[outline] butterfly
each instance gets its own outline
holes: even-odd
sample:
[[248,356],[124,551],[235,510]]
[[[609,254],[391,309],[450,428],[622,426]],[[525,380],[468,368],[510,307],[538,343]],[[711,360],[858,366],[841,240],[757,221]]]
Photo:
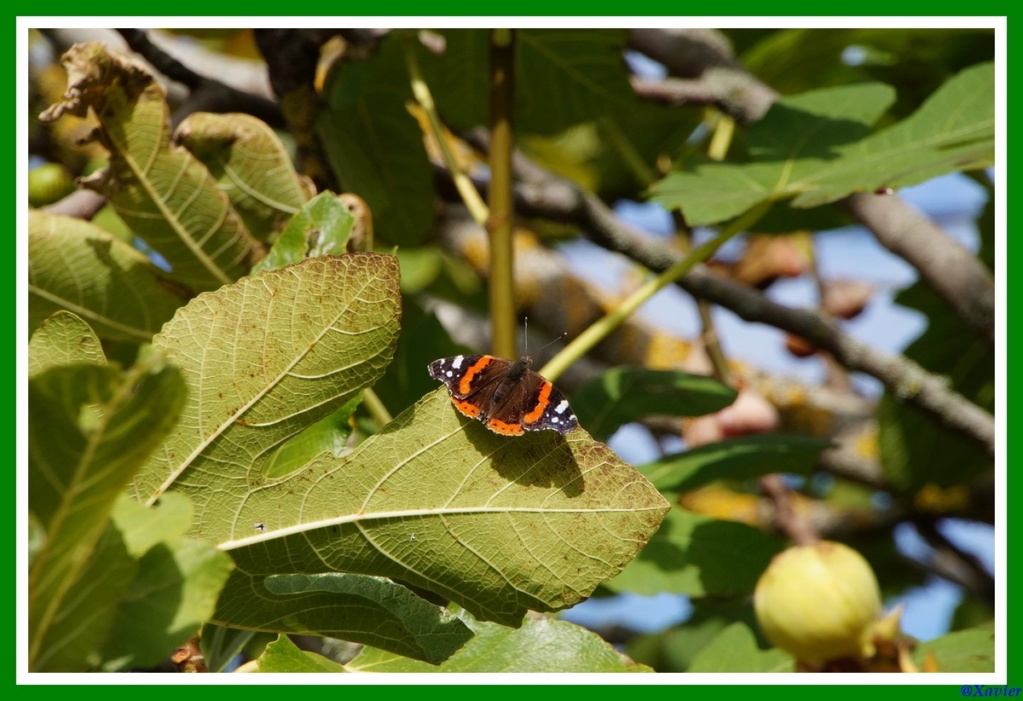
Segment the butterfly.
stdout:
[[578,426],[578,419],[562,394],[553,384],[531,369],[532,357],[527,354],[514,361],[490,355],[462,355],[434,360],[428,367],[431,376],[445,384],[457,409],[466,416],[480,421],[493,432],[508,436],[522,435],[525,431],[554,430],[564,435]]

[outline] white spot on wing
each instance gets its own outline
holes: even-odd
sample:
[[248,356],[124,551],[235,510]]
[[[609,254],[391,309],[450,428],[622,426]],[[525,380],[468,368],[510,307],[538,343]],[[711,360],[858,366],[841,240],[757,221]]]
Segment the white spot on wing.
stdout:
[[452,367],[456,369],[460,368],[464,360],[464,356],[460,355],[453,358],[452,363]]
[[569,406],[567,400],[563,399],[555,409],[556,414],[562,414],[567,410]]

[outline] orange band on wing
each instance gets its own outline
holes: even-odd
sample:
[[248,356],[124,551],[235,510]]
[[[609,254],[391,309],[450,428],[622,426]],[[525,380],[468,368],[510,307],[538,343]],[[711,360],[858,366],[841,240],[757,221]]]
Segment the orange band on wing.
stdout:
[[458,399],[452,396],[452,401],[458,410],[465,415],[471,418],[475,418],[479,415],[480,411],[479,407],[476,406],[467,401]]
[[477,375],[492,362],[492,358],[483,355],[476,363],[466,370],[458,385],[458,391],[460,395],[464,396],[469,394],[473,378]]
[[486,424],[489,429],[497,433],[504,435],[521,435],[525,432],[520,424],[514,423],[506,423],[492,417]]
[[540,391],[536,406],[527,414],[522,419],[524,423],[531,424],[538,422],[542,417],[545,410],[549,405],[549,398],[553,389],[553,385],[549,381],[545,381],[540,384]]

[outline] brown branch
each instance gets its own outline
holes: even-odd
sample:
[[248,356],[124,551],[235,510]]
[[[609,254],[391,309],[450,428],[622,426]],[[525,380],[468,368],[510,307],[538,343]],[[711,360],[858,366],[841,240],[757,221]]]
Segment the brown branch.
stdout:
[[918,212],[902,199],[885,195],[864,194],[860,193],[846,198],[842,204],[855,219],[872,231],[879,242],[889,250],[905,259],[916,268],[920,275],[950,306],[960,319],[989,343],[994,344],[994,323],[995,309],[993,277],[979,260],[928,218]]
[[756,121],[763,117],[778,96],[776,92],[747,72],[736,60],[727,38],[715,30],[670,28],[666,29],[634,29],[630,31],[630,47],[663,64],[672,75],[693,79],[699,78],[722,111],[744,124]]
[[62,215],[90,221],[106,203],[105,197],[91,190],[78,189],[60,200],[43,208],[47,212],[54,214]]
[[829,351],[846,369],[863,372],[876,378],[897,398],[920,408],[944,426],[964,435],[982,446],[990,455],[994,455],[994,419],[992,415],[950,388],[947,378],[929,372],[904,356],[887,354],[857,341],[812,312],[788,308],[770,301],[759,292],[720,278],[705,268],[698,268],[681,281],[681,286],[696,295],[728,308],[747,321],[765,323],[801,336],[817,347]]
[[669,78],[659,80],[630,76],[630,83],[635,94],[642,99],[663,103],[675,107],[701,105],[715,105],[723,109],[728,106],[721,98],[720,91],[717,86],[700,79],[691,79]]
[[803,517],[794,509],[791,498],[791,491],[780,474],[771,474],[763,477],[759,480],[760,489],[764,495],[773,506],[773,522],[777,529],[797,545],[811,545],[821,540],[809,520]]

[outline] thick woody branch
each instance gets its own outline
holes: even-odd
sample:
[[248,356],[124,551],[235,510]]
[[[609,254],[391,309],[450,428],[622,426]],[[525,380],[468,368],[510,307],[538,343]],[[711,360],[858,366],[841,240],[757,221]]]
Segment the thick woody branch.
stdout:
[[681,281],[681,286],[693,294],[730,309],[745,320],[768,324],[806,338],[815,346],[829,352],[847,369],[863,372],[880,380],[893,395],[924,410],[941,424],[970,438],[982,446],[990,455],[994,455],[994,417],[950,388],[945,377],[930,373],[904,356],[887,354],[857,341],[813,312],[788,308],[770,301],[757,291],[717,277],[704,267],[693,271]]
[[977,258],[953,239],[932,221],[918,212],[900,198],[867,194],[856,194],[847,198],[843,203],[845,209],[862,224],[873,231],[878,241],[889,250],[905,259],[917,269],[922,277],[950,306],[959,318],[989,343],[994,343],[994,284],[991,274]]
[[737,62],[727,38],[715,30],[670,28],[666,29],[634,29],[630,31],[630,47],[663,64],[671,74],[684,78],[698,79],[714,97],[713,101],[718,107],[741,123],[749,123],[761,119],[777,97],[777,93],[750,74]]
[[106,198],[94,191],[83,189],[78,189],[53,204],[47,206],[43,209],[50,213],[72,217],[85,220],[91,220],[106,203]]

